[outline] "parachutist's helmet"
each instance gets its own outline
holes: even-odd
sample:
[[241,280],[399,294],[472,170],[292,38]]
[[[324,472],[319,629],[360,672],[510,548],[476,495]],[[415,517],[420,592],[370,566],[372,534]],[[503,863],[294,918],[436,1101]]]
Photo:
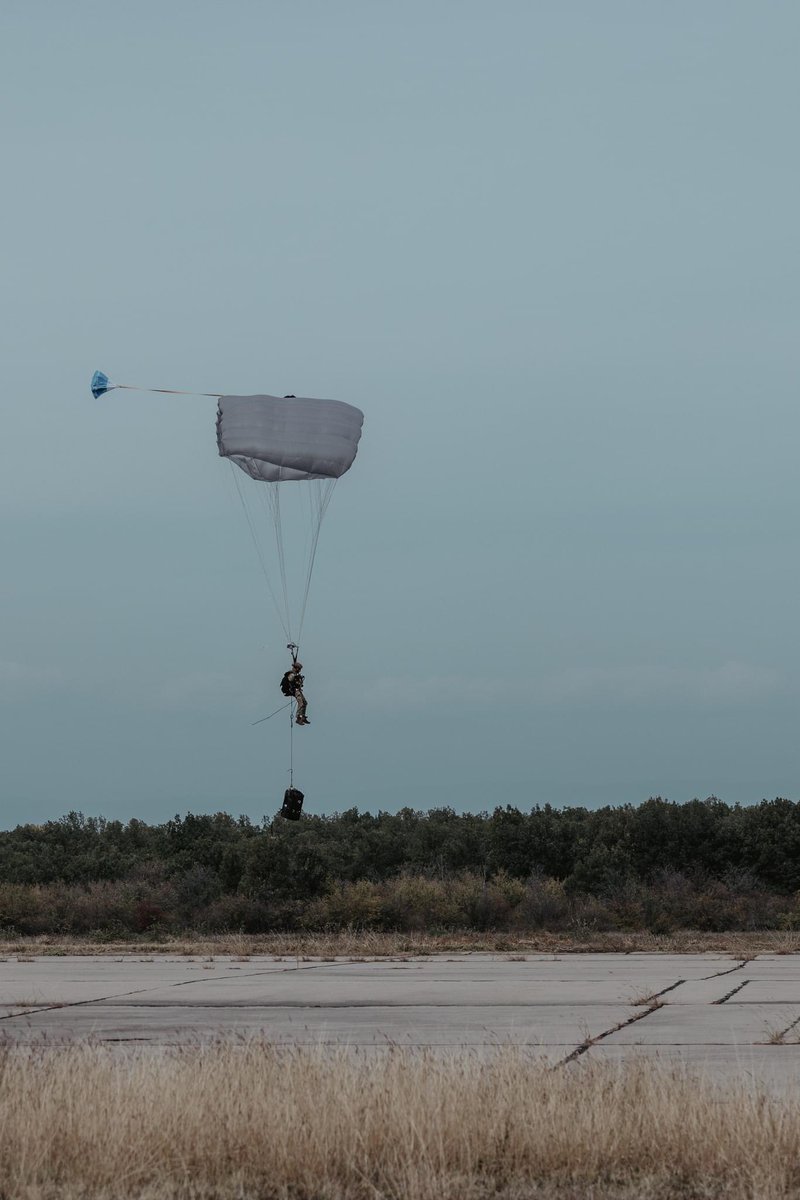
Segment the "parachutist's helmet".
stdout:
[[293,669],[296,671],[301,671],[303,668],[303,664],[296,660],[293,664]]

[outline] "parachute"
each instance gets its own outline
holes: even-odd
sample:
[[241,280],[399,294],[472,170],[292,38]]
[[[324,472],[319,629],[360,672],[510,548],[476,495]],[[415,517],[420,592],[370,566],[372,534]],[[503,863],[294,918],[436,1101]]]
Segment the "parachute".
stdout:
[[[239,470],[232,472],[235,484],[275,607],[288,642],[297,649],[302,632],[320,530],[336,481],[351,468],[356,455],[364,418],[358,407],[336,400],[262,394],[243,396],[214,393],[197,393],[113,383],[103,371],[94,371],[90,387],[96,400],[114,389],[154,392],[162,394],[210,396],[218,401],[216,428],[219,454]],[[299,485],[305,501],[305,520],[296,513],[285,513],[284,485]],[[263,543],[264,520],[257,510],[260,499],[274,531],[274,552],[267,550]],[[243,489],[238,482],[242,471],[258,486],[254,497],[252,484]],[[301,560],[300,585],[294,588],[290,576]],[[271,563],[276,567],[281,586],[277,591]]]
[[[219,454],[231,464],[231,474],[275,608],[295,661],[302,633],[321,526],[338,479],[350,469],[356,456],[364,418],[360,409],[341,401],[308,397],[177,392],[173,389],[148,388],[112,383],[106,373],[96,370],[89,385],[96,400],[115,389],[213,397],[218,401],[216,427]],[[273,546],[266,547],[264,534],[271,529]],[[290,761],[290,790],[293,769]]]
[[[289,644],[300,645],[321,525],[338,479],[349,470],[355,458],[363,424],[363,413],[357,408],[341,401],[290,396],[278,397],[267,395],[239,396],[225,395],[218,397],[217,438],[219,454],[235,465],[234,481],[275,607]],[[273,529],[274,555],[265,550],[261,533],[266,525],[256,509],[260,498]],[[281,591],[276,588],[270,562],[277,566]],[[240,471],[256,484],[240,486]],[[300,496],[286,496],[288,492],[300,491]]]
[[94,372],[90,386],[94,398],[97,399],[102,395],[113,389],[114,385],[110,383],[109,377],[104,373],[98,370]]
[[256,395],[254,396],[219,396],[217,420],[217,438],[220,455],[227,457],[256,481],[277,483],[321,479],[338,479],[350,468],[355,458],[363,422],[363,412],[351,405],[334,400]]

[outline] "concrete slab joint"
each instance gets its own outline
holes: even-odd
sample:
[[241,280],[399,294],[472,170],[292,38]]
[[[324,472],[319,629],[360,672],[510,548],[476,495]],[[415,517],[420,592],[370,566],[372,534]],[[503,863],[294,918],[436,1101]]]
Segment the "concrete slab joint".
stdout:
[[724,1076],[744,1070],[773,1086],[793,1086],[800,1068],[800,954],[764,954],[734,961],[721,954],[529,954],[522,960],[499,954],[466,953],[456,956],[409,957],[401,963],[382,959],[284,960],[255,955],[245,961],[219,956],[207,961],[168,957],[24,957],[0,963],[0,1025],[4,1040],[28,1043],[45,1037],[49,1042],[89,1037],[116,1046],[144,1045],[156,1051],[160,1046],[210,1041],[221,1036],[265,1038],[278,1045],[344,1046],[362,1053],[383,1053],[390,1046],[411,1051],[492,1053],[512,1045],[559,1068],[590,1059],[615,1061],[644,1056],[692,1063]]

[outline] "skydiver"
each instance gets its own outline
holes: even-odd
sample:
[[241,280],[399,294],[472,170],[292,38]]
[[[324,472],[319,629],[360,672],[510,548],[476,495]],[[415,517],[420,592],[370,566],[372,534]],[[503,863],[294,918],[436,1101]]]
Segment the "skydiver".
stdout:
[[297,705],[295,720],[296,725],[306,725],[310,723],[306,717],[307,701],[303,691],[304,679],[302,672],[303,663],[294,660],[291,669],[285,673],[281,682],[281,689],[283,693],[294,698]]

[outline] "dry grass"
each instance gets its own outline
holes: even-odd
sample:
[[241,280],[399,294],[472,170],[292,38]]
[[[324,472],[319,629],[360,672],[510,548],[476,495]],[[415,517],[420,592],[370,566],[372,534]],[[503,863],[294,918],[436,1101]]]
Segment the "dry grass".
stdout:
[[172,1051],[122,1053],[98,1046],[3,1048],[0,1054],[0,1195],[18,1200],[201,1200],[458,1200],[542,1198],[631,1198],[724,1197],[728,1200],[763,1200],[800,1195],[800,1101],[773,1102],[744,1084],[723,1094],[683,1072],[659,1070],[641,1061],[623,1068],[579,1067],[554,1072],[509,1049],[483,1061],[475,1056],[412,1055],[393,1049],[374,1054],[278,1049],[261,1041]]
[[304,958],[371,957],[477,952],[508,953],[512,955],[574,953],[687,953],[721,952],[746,960],[760,953],[791,954],[800,952],[800,932],[730,932],[712,933],[687,930],[663,936],[646,932],[612,933],[585,931],[570,933],[520,933],[457,931],[445,933],[417,933],[342,930],[325,933],[228,934],[106,940],[45,934],[31,937],[0,938],[0,957],[12,956],[22,961],[25,955],[170,954],[197,956],[229,955],[245,959],[253,954]]

